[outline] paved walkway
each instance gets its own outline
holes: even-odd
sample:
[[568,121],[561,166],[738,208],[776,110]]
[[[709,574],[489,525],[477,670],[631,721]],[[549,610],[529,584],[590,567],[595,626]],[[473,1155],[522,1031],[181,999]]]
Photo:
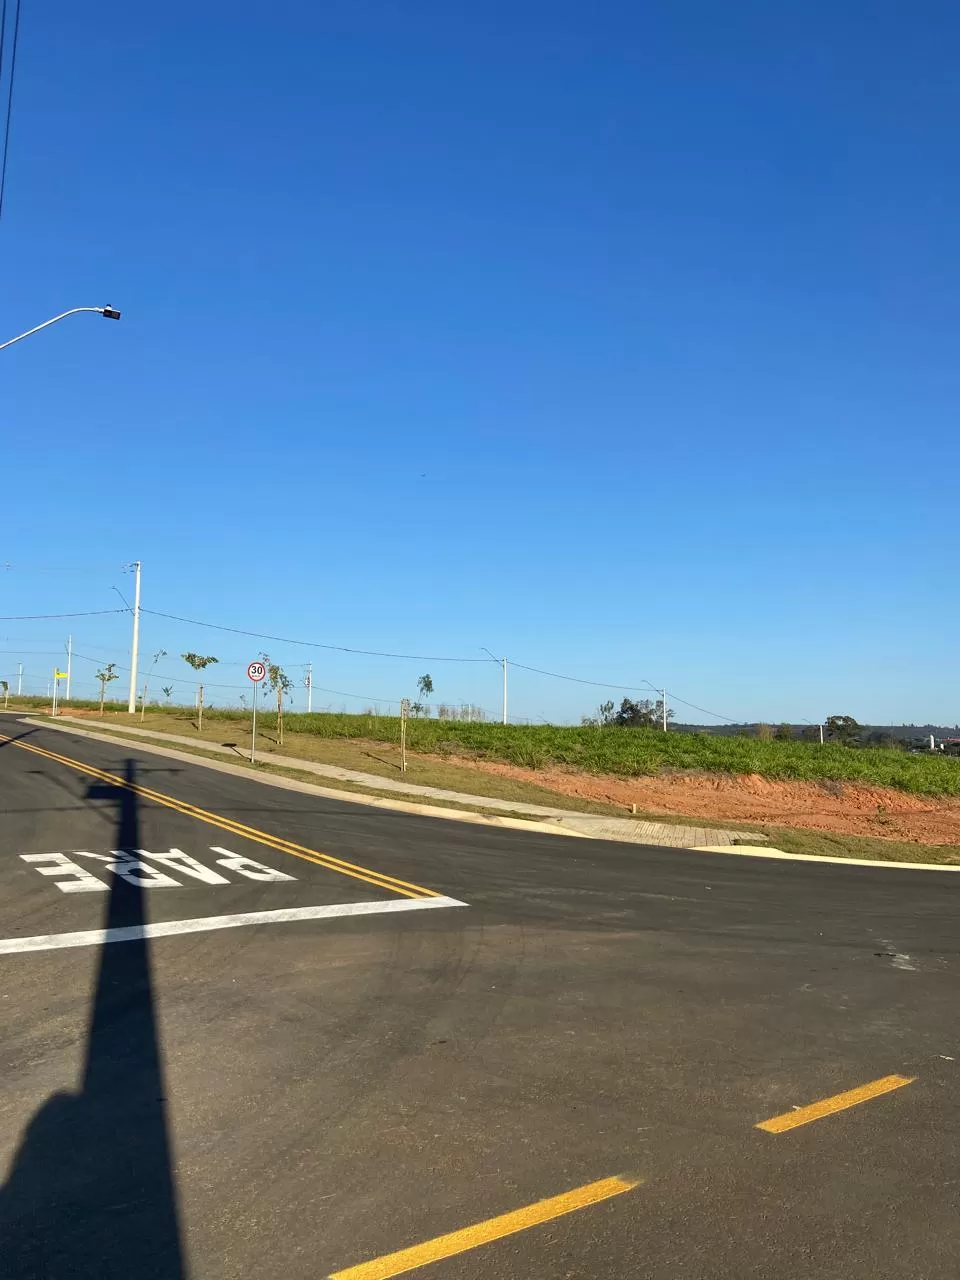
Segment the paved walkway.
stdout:
[[[550,821],[560,827],[599,839],[684,848],[741,844],[756,845],[766,838],[758,833],[653,822],[629,817],[622,818],[582,813],[573,810],[481,794],[448,790],[271,752],[261,756],[262,762],[405,797],[439,801]],[[58,716],[57,723],[71,722],[90,731],[105,731],[120,737],[142,737],[203,750],[235,760],[243,757],[235,748],[192,737],[77,717]]]

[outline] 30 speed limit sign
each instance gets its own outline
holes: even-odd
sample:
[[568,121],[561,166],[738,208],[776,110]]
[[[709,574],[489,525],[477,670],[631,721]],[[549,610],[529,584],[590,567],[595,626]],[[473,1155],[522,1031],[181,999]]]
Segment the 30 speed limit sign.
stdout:
[[266,673],[266,669],[263,662],[255,661],[248,664],[247,673],[249,679],[256,684],[261,682],[265,679]]

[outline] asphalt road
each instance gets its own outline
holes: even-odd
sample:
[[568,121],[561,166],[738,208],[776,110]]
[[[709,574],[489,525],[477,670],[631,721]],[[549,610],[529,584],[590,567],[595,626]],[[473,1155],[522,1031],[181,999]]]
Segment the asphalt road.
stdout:
[[[358,1280],[400,1273],[359,1265],[619,1174],[635,1188],[506,1236],[416,1267],[427,1280],[726,1277],[953,1280],[960,1272],[958,1120],[960,876],[746,859],[546,836],[391,813],[303,794],[0,717],[0,785],[0,1272],[14,1280],[54,1277],[318,1280],[341,1271]],[[757,1123],[893,1074],[913,1082],[778,1134],[756,1129]]]

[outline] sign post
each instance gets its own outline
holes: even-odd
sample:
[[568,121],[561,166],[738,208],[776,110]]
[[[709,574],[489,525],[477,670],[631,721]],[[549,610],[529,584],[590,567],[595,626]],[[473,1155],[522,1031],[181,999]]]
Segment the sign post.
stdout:
[[59,680],[67,678],[67,673],[60,672],[58,667],[55,667],[54,672],[53,689],[53,693],[51,711],[51,716],[56,717],[58,708]]
[[249,664],[247,670],[248,677],[253,683],[252,724],[251,747],[250,762],[255,763],[255,750],[257,703],[257,696],[259,684],[266,678],[266,668],[262,662],[254,661]]

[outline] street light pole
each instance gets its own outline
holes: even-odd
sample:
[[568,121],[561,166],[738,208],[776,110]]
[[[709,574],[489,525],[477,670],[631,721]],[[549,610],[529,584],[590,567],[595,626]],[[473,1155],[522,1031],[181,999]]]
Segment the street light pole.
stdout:
[[103,307],[79,307],[68,310],[0,344],[0,350],[10,346],[54,324],[63,319],[75,314],[87,312],[97,313],[107,318],[119,320],[121,312],[109,306]]
[[137,670],[139,646],[141,586],[141,561],[136,561],[132,566],[135,572],[135,588],[134,597],[130,681],[129,687],[128,714],[133,715],[136,711],[137,685]]

